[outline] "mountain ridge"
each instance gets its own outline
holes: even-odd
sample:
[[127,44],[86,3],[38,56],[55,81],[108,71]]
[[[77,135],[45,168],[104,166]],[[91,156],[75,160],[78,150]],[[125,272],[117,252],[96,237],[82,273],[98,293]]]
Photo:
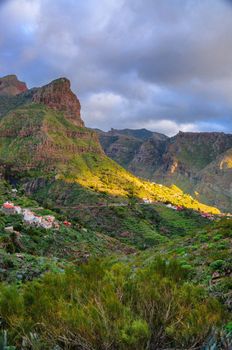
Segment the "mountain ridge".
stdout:
[[[139,177],[167,185],[175,184],[185,191],[193,195],[197,192],[201,192],[198,197],[210,204],[220,206],[223,210],[232,211],[231,198],[231,181],[232,177],[231,168],[228,166],[226,178],[217,160],[226,152],[228,153],[224,164],[231,164],[232,158],[230,150],[232,150],[232,134],[228,134],[221,132],[179,132],[177,135],[161,140],[152,137],[138,143],[137,148],[133,147],[134,140],[127,135],[127,143],[123,145],[123,129],[117,135],[117,139],[112,139],[111,132],[100,134],[100,141],[106,154],[113,159]],[[217,174],[217,179],[218,187],[207,199],[207,188],[212,187],[213,183],[208,176],[208,182],[205,182],[206,179],[207,167],[212,163],[210,171]],[[121,154],[123,149],[123,158]],[[125,163],[124,159],[128,160]]]
[[[170,202],[176,205],[181,205],[199,210],[220,213],[217,209],[206,206],[175,188],[162,187],[137,178],[105,155],[100,144],[96,133],[92,130],[84,127],[80,112],[80,102],[71,90],[71,84],[66,78],[59,78],[40,88],[34,88],[21,93],[14,98],[14,104],[9,106],[7,111],[3,112],[0,121],[0,162],[3,174],[10,174],[11,178],[15,177],[15,181],[27,181],[28,185],[24,188],[32,188],[36,191],[37,178],[48,178],[67,183],[72,183],[112,197],[112,201],[117,197],[136,197],[141,199],[145,198],[153,201]],[[0,111],[3,110],[0,98]],[[73,202],[78,202],[78,195]],[[61,186],[58,191],[64,191]]]

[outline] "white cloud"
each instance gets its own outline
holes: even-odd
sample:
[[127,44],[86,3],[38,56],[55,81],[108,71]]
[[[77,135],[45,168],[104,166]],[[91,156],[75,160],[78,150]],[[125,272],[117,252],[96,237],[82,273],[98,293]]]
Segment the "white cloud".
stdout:
[[108,92],[97,93],[90,95],[85,102],[85,107],[82,113],[84,117],[88,124],[95,124],[99,121],[104,121],[112,115],[116,115],[116,114],[121,112],[124,106],[126,106],[127,102],[122,96]]
[[86,0],[6,0],[0,8],[0,39],[1,55],[0,59],[2,75],[16,72],[21,80],[26,80],[29,86],[41,85],[59,76],[66,76],[71,80],[73,88],[80,100],[83,107],[83,117],[87,125],[107,129],[111,127],[146,127],[159,130],[169,134],[181,130],[191,131],[212,129],[232,131],[230,119],[232,115],[232,40],[229,34],[232,30],[232,7],[229,1],[220,0]]
[[180,131],[187,132],[196,132],[200,131],[198,125],[193,123],[181,123],[179,124],[174,121],[170,120],[149,120],[148,122],[142,123],[139,122],[134,125],[135,128],[145,128],[154,131],[162,133],[168,136],[172,136],[176,134]]

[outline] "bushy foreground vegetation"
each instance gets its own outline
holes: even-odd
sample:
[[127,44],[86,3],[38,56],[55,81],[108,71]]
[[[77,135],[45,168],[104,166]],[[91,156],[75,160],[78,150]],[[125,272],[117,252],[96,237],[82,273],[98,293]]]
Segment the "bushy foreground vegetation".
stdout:
[[[0,349],[9,350],[58,350],[62,349],[93,350],[114,350],[209,349],[203,345],[210,342],[229,344],[231,329],[230,317],[227,312],[231,310],[231,277],[230,279],[232,221],[227,219],[211,222],[190,210],[174,211],[160,204],[150,205],[141,205],[136,201],[130,201],[128,206],[97,206],[97,195],[88,197],[87,192],[80,188],[79,198],[86,196],[86,202],[77,209],[67,208],[67,203],[53,211],[60,198],[56,196],[56,190],[46,196],[42,190],[37,199],[50,210],[41,208],[37,202],[25,196],[20,190],[15,194],[7,182],[0,182],[0,205],[6,200],[13,201],[23,207],[32,207],[37,214],[53,214],[61,224],[59,229],[44,229],[26,225],[20,216],[0,212],[0,280],[4,281],[0,286]],[[72,222],[71,227],[66,227],[61,223],[67,218]],[[72,199],[72,192],[67,184],[68,199]],[[107,260],[97,260],[107,255]],[[221,336],[226,324],[225,336]],[[220,349],[228,349],[223,345]],[[46,204],[46,198],[51,202]]]
[[188,281],[187,269],[179,265],[175,260],[167,261],[157,258],[145,266],[130,265],[122,262],[113,263],[109,261],[91,261],[75,270],[67,270],[63,273],[50,273],[45,275],[39,280],[35,280],[20,287],[1,285],[0,290],[0,303],[1,327],[8,336],[8,341],[19,349],[84,349],[88,350],[101,349],[135,350],[152,349],[194,349],[203,343],[212,332],[216,333],[217,329],[224,321],[226,317],[219,303],[215,299],[208,297],[202,288],[194,285]]

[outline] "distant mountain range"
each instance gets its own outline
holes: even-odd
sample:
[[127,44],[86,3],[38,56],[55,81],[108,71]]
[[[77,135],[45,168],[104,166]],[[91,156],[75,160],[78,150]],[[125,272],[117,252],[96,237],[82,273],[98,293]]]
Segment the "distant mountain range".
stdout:
[[101,144],[106,154],[137,176],[167,185],[175,184],[186,192],[211,205],[215,205],[226,211],[232,211],[232,134],[219,133],[215,132],[201,133],[179,132],[175,137],[168,137],[164,135],[144,129],[134,130],[127,129],[121,130],[112,129],[108,132],[98,131]]

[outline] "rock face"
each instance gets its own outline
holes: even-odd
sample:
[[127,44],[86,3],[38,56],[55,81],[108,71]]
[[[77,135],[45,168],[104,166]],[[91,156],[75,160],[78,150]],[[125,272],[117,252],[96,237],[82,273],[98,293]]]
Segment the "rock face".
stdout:
[[212,162],[207,166],[199,173],[198,180],[196,185],[195,190],[199,193],[198,198],[204,201],[206,197],[208,203],[212,203],[219,206],[225,210],[231,211],[232,205],[232,148],[217,157],[216,160]]
[[20,94],[28,90],[26,84],[23,82],[19,81],[16,75],[9,75],[2,78],[0,78],[0,96],[15,96]]
[[[105,156],[100,144],[96,133],[92,130],[85,128],[80,113],[81,108],[79,100],[71,90],[69,80],[65,78],[61,78],[53,81],[47,85],[37,88],[28,89],[17,80],[16,76],[11,76],[0,79],[2,86],[2,95],[0,95],[0,163],[9,168],[16,173],[34,170],[42,172],[60,171],[69,164],[69,173],[72,173],[75,168],[76,164],[71,165],[72,161],[78,163],[81,157],[84,157],[89,154],[101,156]],[[21,93],[15,93],[21,91]]]
[[[136,175],[144,178],[153,179],[153,175],[156,170],[163,164],[163,155],[166,149],[168,137],[161,134],[154,133],[152,137],[143,142],[141,146],[134,156],[128,167],[131,172],[138,174]],[[148,166],[149,163],[149,168]]]
[[[110,157],[116,161],[121,165],[140,176],[147,178],[148,176],[152,171],[153,167],[152,163],[157,161],[154,156],[152,146],[149,148],[152,148],[151,152],[148,152],[148,148],[146,147],[146,143],[151,143],[154,147],[155,143],[160,150],[161,145],[169,138],[159,133],[154,133],[145,129],[132,130],[128,129],[120,130],[112,129],[108,132],[105,132],[98,130],[100,142],[106,154]],[[146,166],[149,162],[149,167]],[[143,166],[145,163],[145,167]]]
[[[160,179],[162,178],[164,182],[176,181],[177,183],[182,181],[182,177],[188,178],[190,181],[190,185],[197,180],[200,171],[201,171],[212,162],[220,155],[228,150],[232,145],[232,135],[228,134],[214,132],[210,133],[187,133],[179,132],[176,136],[172,137],[167,142],[165,151],[162,156],[162,165],[154,172],[153,176]],[[185,186],[188,186],[187,182]]]
[[72,92],[69,79],[63,78],[59,78],[42,87],[30,89],[28,91],[26,84],[19,81],[15,75],[12,75],[0,78],[0,117],[2,116],[11,110],[23,105],[33,103],[45,105],[54,110],[57,111],[63,112],[65,118],[69,120],[78,127],[84,127],[84,123],[81,117],[81,106],[79,101],[75,94]]
[[108,133],[106,133],[98,130],[99,138],[102,146],[107,155],[111,158],[116,161],[121,165],[125,167],[128,167],[134,155],[138,150],[142,144],[142,140],[139,139],[132,136],[117,133],[117,130],[112,130]]
[[71,90],[70,85],[70,81],[64,77],[59,79],[55,80],[50,83],[49,84],[37,89],[33,95],[32,100],[33,102],[46,105],[50,108],[55,110],[64,112],[65,117],[73,122],[77,126],[84,127],[84,122],[82,121],[80,112],[81,108],[80,103],[75,94]]
[[[192,195],[198,192],[198,199],[226,210],[232,211],[232,134],[227,134],[214,132],[210,133],[187,133],[179,132],[176,136],[169,138],[163,135],[155,133],[151,136],[146,132],[147,138],[134,138],[134,131],[123,130],[115,131],[112,136],[112,131],[100,135],[100,141],[107,155],[120,163],[136,175],[150,180],[154,182],[170,185],[174,184]],[[135,140],[138,141],[134,148]],[[126,144],[125,137],[127,138]]]

